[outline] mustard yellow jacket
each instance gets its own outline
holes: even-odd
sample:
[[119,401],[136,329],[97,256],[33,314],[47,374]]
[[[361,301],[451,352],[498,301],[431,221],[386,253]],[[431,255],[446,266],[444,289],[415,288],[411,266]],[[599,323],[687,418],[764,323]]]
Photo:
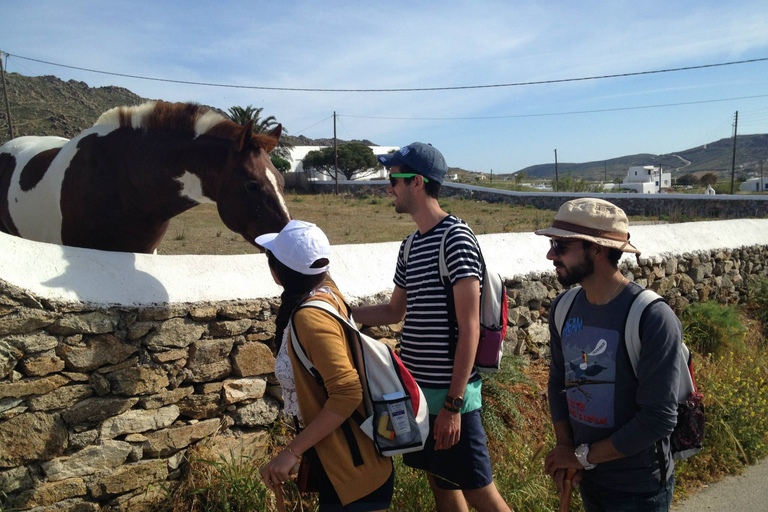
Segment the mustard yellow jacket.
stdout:
[[[364,417],[361,384],[353,363],[346,332],[339,322],[323,311],[312,308],[302,308],[295,313],[293,323],[302,347],[323,378],[324,387],[306,370],[298,359],[291,344],[288,349],[293,370],[299,408],[305,424],[310,424],[324,406],[343,417],[349,418],[356,410]],[[353,439],[349,443],[341,426],[314,446],[325,471],[344,505],[366,496],[384,484],[391,474],[392,468],[391,459],[377,454],[373,441],[362,432],[355,420],[349,419],[343,426],[353,434]],[[341,304],[341,309],[329,293],[318,292],[308,300],[320,299],[332,305],[344,315],[349,316],[344,299],[334,282],[329,278],[322,284],[331,289]],[[353,453],[359,449],[358,464],[362,458],[362,464],[355,465]]]

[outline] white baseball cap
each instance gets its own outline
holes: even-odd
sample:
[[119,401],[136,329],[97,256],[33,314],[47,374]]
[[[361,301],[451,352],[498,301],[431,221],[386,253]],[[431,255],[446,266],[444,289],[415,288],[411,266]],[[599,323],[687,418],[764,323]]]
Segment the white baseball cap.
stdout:
[[325,272],[329,269],[329,264],[315,268],[311,266],[319,259],[330,259],[330,244],[327,237],[321,229],[314,224],[299,220],[292,220],[278,233],[270,233],[259,236],[255,239],[255,243],[269,251],[282,263],[294,271],[307,275],[316,275]]

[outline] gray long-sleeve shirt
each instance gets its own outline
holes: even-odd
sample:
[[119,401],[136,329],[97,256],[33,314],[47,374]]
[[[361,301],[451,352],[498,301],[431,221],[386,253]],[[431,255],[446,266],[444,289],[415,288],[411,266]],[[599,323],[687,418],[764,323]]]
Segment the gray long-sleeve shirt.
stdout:
[[[682,336],[682,325],[667,303],[659,302],[648,307],[642,318],[640,329],[642,346],[636,378],[628,357],[624,337],[624,327],[631,303],[642,288],[632,282],[614,299],[606,305],[593,305],[588,302],[583,291],[577,295],[563,326],[561,338],[554,323],[554,315],[550,313],[551,359],[548,390],[552,423],[568,420],[572,429],[574,445],[591,444],[610,436],[615,448],[627,457],[601,464],[584,474],[584,478],[611,489],[632,492],[653,492],[670,477],[675,467],[670,454],[669,436],[677,421],[676,391],[679,374],[678,358]],[[559,296],[552,304],[552,313],[559,303]]]

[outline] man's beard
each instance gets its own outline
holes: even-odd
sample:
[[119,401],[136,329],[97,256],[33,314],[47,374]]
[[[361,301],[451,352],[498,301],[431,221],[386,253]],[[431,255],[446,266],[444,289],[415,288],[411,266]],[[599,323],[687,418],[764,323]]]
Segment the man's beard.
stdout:
[[557,273],[557,278],[561,285],[566,286],[570,286],[580,282],[594,273],[594,261],[586,254],[584,260],[569,270],[569,269],[562,264],[558,266],[566,271],[564,274]]

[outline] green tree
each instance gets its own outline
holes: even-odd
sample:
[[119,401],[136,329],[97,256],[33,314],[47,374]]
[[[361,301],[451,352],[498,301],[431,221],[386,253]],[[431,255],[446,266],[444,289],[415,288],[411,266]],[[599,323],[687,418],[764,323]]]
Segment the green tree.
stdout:
[[[254,108],[251,104],[246,107],[236,106],[231,107],[228,111],[228,118],[234,122],[241,125],[245,125],[248,121],[253,120],[252,131],[255,133],[267,133],[275,127],[279,123],[275,117],[271,115],[261,119],[262,108]],[[285,160],[291,160],[290,151],[294,147],[282,136],[278,144],[272,154]],[[283,126],[282,133],[284,135],[288,133],[287,129]]]
[[272,153],[271,160],[273,165],[280,173],[284,173],[289,171],[291,167],[291,163],[287,160],[273,154]]
[[[337,146],[339,172],[343,174],[348,181],[369,176],[381,168],[372,151],[368,146],[361,142],[351,141]],[[333,147],[327,147],[309,152],[303,160],[303,167],[306,173],[313,171],[335,178],[334,157]]]
[[700,182],[705,185],[714,185],[717,183],[718,179],[717,175],[714,173],[710,172],[705,174],[700,178]]
[[676,183],[679,185],[689,186],[698,185],[700,180],[693,173],[689,173],[677,178]]
[[526,177],[527,179],[527,173],[524,171],[519,171],[515,173],[514,174],[514,179],[515,183],[519,185]]

